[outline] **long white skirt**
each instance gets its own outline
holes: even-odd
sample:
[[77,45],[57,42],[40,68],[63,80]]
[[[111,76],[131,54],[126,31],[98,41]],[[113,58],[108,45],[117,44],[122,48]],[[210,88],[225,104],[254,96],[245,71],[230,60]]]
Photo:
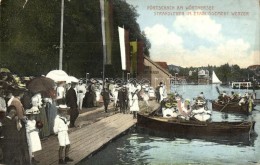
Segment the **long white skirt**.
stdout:
[[41,150],[42,150],[41,142],[40,140],[38,131],[34,131],[29,133],[28,134],[29,138],[28,143],[29,141],[29,145],[31,152],[35,152]]

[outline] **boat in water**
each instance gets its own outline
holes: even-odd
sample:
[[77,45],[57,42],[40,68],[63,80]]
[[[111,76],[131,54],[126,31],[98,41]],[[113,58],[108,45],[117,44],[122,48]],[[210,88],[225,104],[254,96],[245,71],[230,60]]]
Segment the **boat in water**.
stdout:
[[222,80],[221,82],[213,70],[212,75],[212,84],[222,84]]
[[255,90],[259,90],[260,88],[260,84],[255,82],[247,81],[235,81],[231,83],[231,88],[234,89],[240,89]]
[[239,105],[239,103],[237,102],[221,103],[217,101],[212,101],[212,109],[217,111],[229,113],[237,113],[241,114],[250,115],[252,111],[254,106],[256,106],[252,104],[254,103],[248,103]]
[[172,134],[174,136],[187,136],[192,135],[193,137],[210,136],[239,136],[242,134],[249,134],[253,132],[254,132],[255,121],[241,121],[231,122],[223,121],[217,122],[209,121],[187,120],[180,118],[164,118],[166,117],[156,115],[156,110],[150,114],[140,113],[137,116],[137,126],[143,128],[166,133],[168,134]]
[[172,97],[168,98],[165,102],[163,101],[161,109],[161,111],[156,111],[158,112],[156,113],[165,118],[181,118],[186,120],[190,120],[207,121],[211,119],[211,112],[207,107],[207,103],[205,99],[200,97],[194,98],[195,101],[192,105],[189,99],[184,99],[186,100],[182,101],[181,97],[177,96],[178,97]]

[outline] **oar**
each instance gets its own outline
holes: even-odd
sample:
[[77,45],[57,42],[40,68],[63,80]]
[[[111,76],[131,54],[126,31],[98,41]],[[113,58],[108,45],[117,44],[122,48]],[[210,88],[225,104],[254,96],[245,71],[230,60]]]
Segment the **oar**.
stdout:
[[220,111],[220,112],[225,109],[228,104],[229,106],[229,103],[227,103]]
[[220,111],[220,112],[225,109],[227,105],[233,104],[237,102],[230,102],[232,103],[228,102]]
[[220,94],[220,91],[217,85],[216,87],[216,91],[217,89],[218,94]]

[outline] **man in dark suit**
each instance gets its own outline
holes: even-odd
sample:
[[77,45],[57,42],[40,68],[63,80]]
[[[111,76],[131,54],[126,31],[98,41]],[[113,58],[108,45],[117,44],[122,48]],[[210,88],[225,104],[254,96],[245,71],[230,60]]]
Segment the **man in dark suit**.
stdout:
[[66,98],[66,103],[69,108],[70,106],[69,114],[70,112],[70,124],[69,126],[70,128],[75,127],[75,122],[79,114],[77,102],[77,97],[76,90],[75,88],[76,84],[77,83],[73,82],[72,81],[70,89],[67,91]]
[[127,102],[128,96],[127,92],[126,87],[123,86],[119,91],[118,94],[118,98],[120,106],[120,112],[122,113],[126,113],[127,107]]
[[101,94],[103,98],[104,106],[106,114],[108,112],[107,109],[108,111],[108,106],[110,102],[110,96],[112,95],[109,90],[105,87],[104,87],[101,93]]

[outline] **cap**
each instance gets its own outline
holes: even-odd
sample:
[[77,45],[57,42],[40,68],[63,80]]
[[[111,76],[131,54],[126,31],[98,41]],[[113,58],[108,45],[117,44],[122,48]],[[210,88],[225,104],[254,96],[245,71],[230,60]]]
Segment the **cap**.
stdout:
[[58,106],[59,110],[68,110],[69,108],[67,105],[63,104],[62,104]]

